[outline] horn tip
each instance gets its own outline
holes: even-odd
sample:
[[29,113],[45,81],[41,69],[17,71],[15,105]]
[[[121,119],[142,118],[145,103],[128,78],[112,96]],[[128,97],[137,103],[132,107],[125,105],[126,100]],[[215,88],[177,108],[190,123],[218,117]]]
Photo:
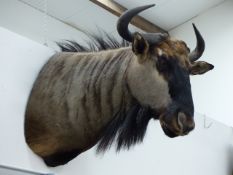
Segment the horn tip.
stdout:
[[193,29],[194,27],[195,32],[199,30],[197,28],[195,24],[196,23],[192,23]]
[[148,9],[149,8],[156,6],[156,4],[152,4],[148,5]]
[[192,23],[192,25],[195,29],[196,27],[195,23]]
[[146,10],[147,9],[155,6],[157,4],[151,4],[143,6]]

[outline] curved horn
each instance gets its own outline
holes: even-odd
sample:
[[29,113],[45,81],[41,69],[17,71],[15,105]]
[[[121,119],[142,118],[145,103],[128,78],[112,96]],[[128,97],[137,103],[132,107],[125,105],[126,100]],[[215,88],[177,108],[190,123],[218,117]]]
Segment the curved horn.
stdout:
[[151,5],[142,6],[131,9],[128,10],[123,13],[120,17],[117,22],[117,30],[120,36],[124,39],[130,42],[132,42],[132,34],[129,30],[128,27],[129,23],[134,16],[135,16],[142,11],[143,11],[154,6],[155,6],[155,4],[151,4]]
[[202,36],[196,27],[195,24],[192,24],[195,32],[197,42],[196,47],[189,55],[189,58],[191,62],[193,62],[199,59],[202,55],[205,49],[205,42]]

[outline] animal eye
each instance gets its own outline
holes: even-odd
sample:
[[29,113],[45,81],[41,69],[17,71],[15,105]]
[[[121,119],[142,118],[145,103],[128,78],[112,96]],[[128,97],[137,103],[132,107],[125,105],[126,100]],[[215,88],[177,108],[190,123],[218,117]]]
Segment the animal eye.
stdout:
[[157,62],[156,65],[159,72],[164,73],[166,72],[167,73],[170,71],[171,67],[169,60],[166,58],[168,57],[162,56],[160,57],[159,57]]

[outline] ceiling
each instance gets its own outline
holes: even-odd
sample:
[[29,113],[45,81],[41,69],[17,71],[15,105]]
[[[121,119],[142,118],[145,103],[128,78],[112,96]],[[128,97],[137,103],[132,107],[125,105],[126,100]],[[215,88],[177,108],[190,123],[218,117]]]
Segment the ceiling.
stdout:
[[169,31],[174,28],[182,24],[208,9],[213,7],[223,2],[225,0],[142,0],[116,0],[114,1],[128,8],[131,8],[147,4],[156,4],[156,6],[151,9],[147,10],[146,12],[142,12],[141,15],[142,16],[153,23],[166,30]]
[[[29,5],[43,12],[46,11],[46,5],[47,7],[47,11],[49,15],[70,25],[76,28],[80,29],[84,29],[91,32],[94,31],[98,30],[98,28],[104,28],[104,30],[111,33],[111,32],[115,31],[115,25],[117,18],[115,15],[111,14],[107,11],[88,0],[18,0]],[[47,6],[46,4],[47,1]]]
[[[115,32],[115,24],[117,17],[111,14],[107,11],[87,0],[23,0],[18,0],[29,5],[41,11],[47,11],[49,15],[73,26],[77,28],[85,29],[91,31],[98,28],[104,28],[105,31],[111,32]],[[225,0],[142,0],[116,0],[114,1],[122,5],[127,8],[131,8],[142,5],[155,3],[157,5],[155,7],[146,11],[141,13],[141,17],[142,16],[151,22],[164,29],[168,31],[180,25],[201,13],[208,9],[213,7],[223,2]]]

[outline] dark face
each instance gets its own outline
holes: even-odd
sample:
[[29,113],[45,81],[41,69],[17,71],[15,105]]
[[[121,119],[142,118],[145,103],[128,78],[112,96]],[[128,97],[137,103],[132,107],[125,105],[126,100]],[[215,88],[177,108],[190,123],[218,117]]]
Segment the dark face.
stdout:
[[[138,64],[147,65],[148,69],[144,69],[145,73],[150,71],[150,74],[145,74],[145,86],[144,88],[137,86],[141,83],[135,78],[132,84],[137,87],[138,94],[144,92],[143,97],[139,95],[141,103],[149,104],[152,108],[158,111],[162,111],[159,118],[162,128],[167,136],[172,137],[188,134],[194,128],[195,124],[193,119],[194,111],[189,75],[202,74],[214,68],[213,65],[203,61],[197,61],[202,55],[205,49],[205,41],[194,23],[193,27],[196,37],[196,48],[191,52],[183,41],[171,40],[167,34],[161,33],[147,33],[141,34],[137,32],[131,33],[128,28],[128,25],[132,18],[142,11],[154,6],[154,4],[137,7],[126,11],[119,19],[117,25],[118,33],[126,40],[132,43],[132,49],[138,59]],[[156,65],[156,69],[153,74],[149,67],[152,64],[144,64],[148,62]],[[154,98],[158,102],[156,105],[152,104]],[[139,73],[135,71],[131,78]],[[155,75],[160,74],[155,79]],[[138,77],[142,75],[143,70]],[[165,101],[169,98],[169,102]],[[147,79],[153,80],[155,81],[150,81]],[[162,108],[161,105],[165,105]]]
[[167,136],[172,137],[188,134],[194,128],[195,124],[193,119],[194,109],[191,91],[191,88],[189,75],[189,71],[185,68],[180,65],[178,59],[170,58],[164,55],[159,57],[156,65],[159,72],[166,80],[168,82],[169,92],[172,101],[164,112],[160,117],[160,122],[163,130]]
[[[140,64],[144,64],[149,61],[156,65],[154,67],[157,71],[160,76],[156,79],[163,79],[164,82],[166,82],[166,87],[168,87],[168,92],[164,89],[160,89],[160,91],[157,89],[151,90],[155,93],[163,94],[163,99],[159,99],[162,100],[168,98],[164,93],[166,91],[171,101],[162,108],[154,109],[159,111],[159,119],[163,130],[166,135],[170,137],[174,137],[178,136],[187,135],[190,131],[194,129],[195,125],[194,120],[194,108],[191,90],[190,75],[202,74],[212,69],[213,69],[213,65],[202,61],[191,62],[189,57],[190,53],[189,49],[183,41],[175,40],[171,40],[169,37],[165,40],[155,45],[150,45],[140,34],[136,33],[134,37],[133,44],[133,51],[137,56]],[[147,99],[151,98],[147,95]],[[148,92],[152,89],[147,89]],[[149,79],[148,75],[146,78]],[[153,96],[153,93],[150,95]]]
[[190,79],[189,75],[196,70],[197,74],[204,73],[214,67],[207,63],[205,65],[203,69],[199,64],[198,69],[190,63],[188,58],[189,50],[184,42],[180,41],[175,41],[169,40],[164,42],[160,45],[156,47],[155,51],[156,59],[156,66],[159,73],[168,82],[169,92],[171,98],[171,102],[165,110],[161,114],[159,118],[162,128],[165,134],[170,137],[174,137],[178,136],[187,135],[190,131],[194,129],[195,125],[193,115],[194,117],[194,108],[191,90]]

